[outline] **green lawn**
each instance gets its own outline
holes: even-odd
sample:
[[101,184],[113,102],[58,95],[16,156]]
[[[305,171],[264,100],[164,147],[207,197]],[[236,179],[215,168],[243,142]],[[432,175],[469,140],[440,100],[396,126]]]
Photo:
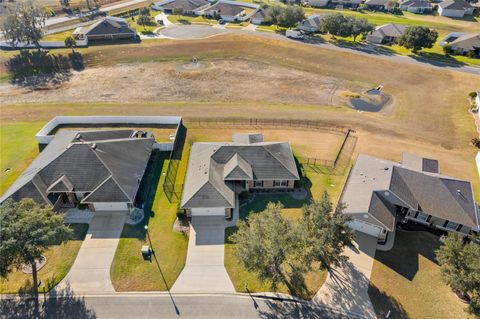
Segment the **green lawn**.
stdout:
[[148,25],[144,26],[138,25],[136,22],[139,16],[140,15],[137,15],[130,17],[126,19],[130,27],[135,29],[137,32],[142,33],[151,33],[160,26],[155,22],[154,17],[159,13],[150,9],[150,15],[152,18],[152,25]]
[[65,31],[46,35],[42,38],[42,41],[63,41],[69,36],[71,36],[74,29],[70,29]]
[[184,267],[187,252],[188,236],[173,230],[173,224],[177,215],[178,203],[170,203],[164,194],[162,186],[165,178],[164,174],[168,163],[168,152],[155,152],[152,156],[138,195],[145,203],[145,210],[152,246],[156,256],[151,262],[143,260],[140,250],[142,245],[149,245],[144,228],[144,223],[134,226],[125,226],[111,267],[111,276],[114,287],[118,291],[144,291],[165,290],[170,289]]
[[397,231],[393,249],[387,252],[377,251],[375,257],[371,278],[371,285],[369,289],[369,294],[378,317],[383,318],[390,309],[392,313],[390,318],[419,318],[452,319],[469,317],[464,311],[465,305],[461,303],[452,291],[442,281],[439,266],[436,262],[434,252],[441,244],[437,237],[427,232],[415,232]]
[[[74,235],[73,239],[63,244],[51,246],[43,255],[47,258],[47,263],[38,273],[38,280],[42,280],[46,285],[47,292],[49,290],[61,281],[67,274],[74,262],[86,233],[88,229],[88,224],[73,224],[69,226],[74,230]],[[20,290],[31,289],[32,275],[23,273],[21,270],[16,270],[5,279],[0,279],[0,293],[18,293]],[[42,291],[40,287],[38,291]]]

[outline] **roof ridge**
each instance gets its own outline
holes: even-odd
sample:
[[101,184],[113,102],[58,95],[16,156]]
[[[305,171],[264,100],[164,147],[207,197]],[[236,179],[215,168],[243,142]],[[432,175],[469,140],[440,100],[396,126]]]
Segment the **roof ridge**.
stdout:
[[[295,176],[295,173],[299,174],[298,173],[298,172],[293,173],[290,169],[286,167],[284,163],[277,158],[266,146],[280,144],[285,144],[285,143],[290,147],[289,143],[287,142],[276,142],[271,144],[265,145],[260,145],[258,146],[262,147],[271,155],[288,171],[293,175]],[[294,161],[295,161],[295,159],[293,155],[293,150],[291,153]],[[290,149],[291,151],[291,148]]]
[[107,178],[97,185],[98,186],[94,188],[90,193],[91,194],[89,194],[81,200],[82,203],[86,200],[93,194],[102,186],[113,176],[111,175],[110,174]]

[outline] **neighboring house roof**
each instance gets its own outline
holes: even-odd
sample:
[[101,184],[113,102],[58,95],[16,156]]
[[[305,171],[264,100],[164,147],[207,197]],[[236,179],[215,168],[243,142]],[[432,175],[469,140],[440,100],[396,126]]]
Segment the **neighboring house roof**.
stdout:
[[401,164],[406,167],[409,168],[420,171],[432,173],[439,173],[439,165],[438,160],[422,157],[406,152],[402,153],[402,159]]
[[443,9],[454,10],[467,10],[473,8],[473,6],[469,3],[463,0],[445,0],[437,5]]
[[81,202],[91,202],[100,200],[106,202],[134,202],[137,190],[150,156],[154,142],[154,137],[136,137],[136,130],[113,130],[111,131],[91,131],[87,132],[71,131],[60,131],[0,199],[0,203],[11,197],[16,200],[26,197],[31,197],[38,201],[53,204],[48,197],[53,193],[64,192],[74,192],[91,193]]
[[415,8],[432,8],[432,4],[429,2],[425,0],[403,0],[405,1],[401,1],[400,4],[401,6],[405,6]]
[[381,38],[390,37],[395,38],[399,37],[404,34],[406,30],[406,26],[398,24],[384,24],[386,25],[378,26],[373,32],[372,30],[371,35],[376,36]]
[[461,36],[455,40],[449,43],[452,47],[460,48],[468,51],[472,51],[476,49],[480,48],[480,34],[466,34]]
[[251,19],[257,19],[264,20],[265,18],[265,11],[260,9],[261,10],[256,11],[251,17]]
[[367,5],[385,6],[387,5],[385,4],[387,4],[389,0],[368,0],[364,3]]
[[251,144],[235,143],[193,143],[191,150],[181,204],[182,208],[209,207],[235,207],[234,180],[298,180],[299,176],[291,148],[287,142],[260,142]]
[[175,0],[173,1],[168,3],[164,5],[163,6],[164,9],[182,9],[185,11],[192,11],[202,7],[209,4],[209,2],[205,0]]
[[231,16],[236,16],[240,14],[246,10],[241,6],[223,2],[217,2],[217,3],[207,9],[206,8],[206,12],[213,12],[215,11],[222,15]]
[[237,133],[233,135],[233,142],[238,143],[245,144],[249,144],[263,142],[263,136],[262,134],[254,133]]
[[[411,209],[425,212],[439,218],[451,221],[474,228],[479,228],[479,223],[472,188],[470,182],[426,171],[425,169],[432,170],[431,162],[420,170],[416,161],[410,161],[413,157],[404,155],[403,161],[410,165],[414,162],[414,167],[400,164],[360,154],[351,172],[340,201],[348,204],[344,213],[353,215],[362,213],[368,213],[372,215],[383,224],[385,228],[390,229],[390,223],[395,217],[395,211],[384,202],[389,191],[394,194]],[[388,218],[387,210],[391,213],[392,217]],[[425,159],[429,161],[435,160]]]
[[136,31],[128,26],[128,23],[124,19],[113,17],[107,17],[89,26],[78,28],[74,31],[74,34],[82,34],[88,36],[113,35],[116,34],[136,34]]
[[323,17],[323,15],[320,15],[316,14],[308,17],[302,21],[300,23],[301,27],[310,29],[314,29],[318,30],[320,27],[321,21]]

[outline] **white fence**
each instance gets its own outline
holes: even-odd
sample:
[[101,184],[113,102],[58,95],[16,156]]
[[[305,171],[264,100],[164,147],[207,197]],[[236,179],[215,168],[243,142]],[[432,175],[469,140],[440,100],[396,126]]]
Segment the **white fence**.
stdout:
[[177,136],[179,126],[181,122],[181,117],[173,116],[57,116],[48,122],[36,135],[37,142],[44,145],[48,144],[56,135],[51,133],[61,125],[88,125],[94,126],[103,124],[110,125],[128,125],[132,126],[137,125],[176,125],[176,130],[174,139],[170,142],[158,142],[154,144],[153,148],[163,151],[172,151],[174,146],[174,142]]

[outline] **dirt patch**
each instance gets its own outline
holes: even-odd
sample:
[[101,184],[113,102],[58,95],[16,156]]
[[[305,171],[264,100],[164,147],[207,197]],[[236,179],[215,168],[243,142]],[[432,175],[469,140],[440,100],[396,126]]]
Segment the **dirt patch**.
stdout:
[[41,92],[21,90],[9,84],[0,89],[0,103],[24,103],[40,101],[49,102],[75,101],[80,102],[95,102],[164,101],[256,101],[305,105],[339,105],[348,106],[348,102],[334,94],[338,90],[361,91],[368,85],[328,76],[261,62],[238,59],[225,59],[227,60],[199,61],[197,67],[192,67],[191,61],[160,63],[154,62],[127,64],[105,67],[89,68],[82,72],[74,72],[70,81],[59,87]]

